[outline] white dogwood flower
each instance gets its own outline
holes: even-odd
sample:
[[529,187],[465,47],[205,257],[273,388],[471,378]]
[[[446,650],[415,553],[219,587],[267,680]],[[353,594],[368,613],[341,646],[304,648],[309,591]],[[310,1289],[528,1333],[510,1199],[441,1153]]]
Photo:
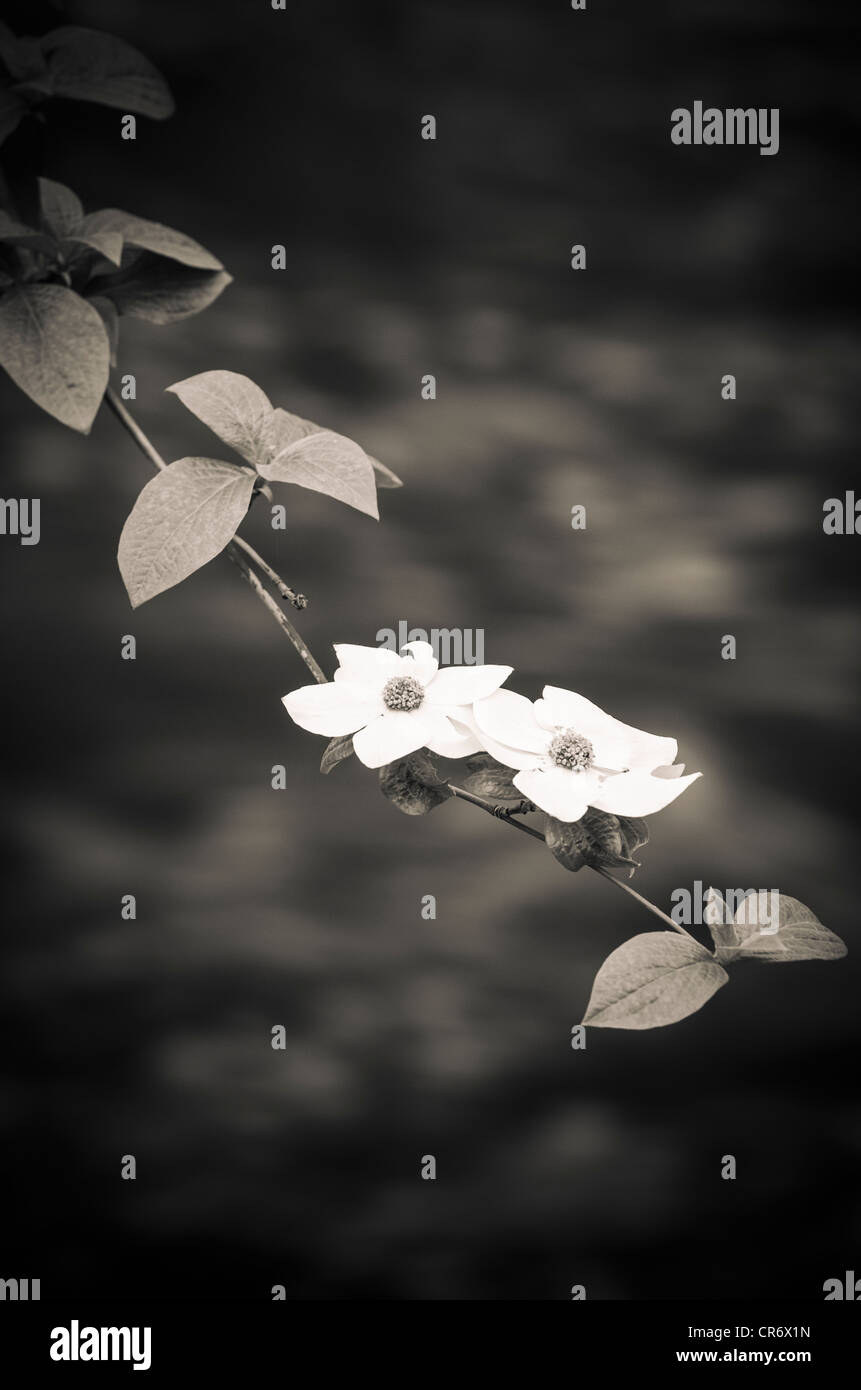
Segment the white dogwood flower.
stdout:
[[352,734],[355,753],[368,768],[378,768],[425,747],[442,756],[458,758],[480,750],[483,744],[470,726],[472,704],[493,694],[511,673],[512,667],[492,665],[449,667],[440,670],[429,642],[407,642],[402,655],[387,648],[335,644],[339,665],[331,683],[304,686],[283,697],[283,703],[294,722],[308,731],[332,737]]
[[579,694],[547,685],[540,700],[533,702],[509,690],[499,690],[474,705],[474,726],[487,752],[505,765],[519,770],[513,784],[525,797],[557,820],[568,822],[580,820],[589,807],[623,816],[648,816],[671,804],[701,773],[682,776],[684,765],[672,765],[678,748],[675,740],[645,733],[616,720]]

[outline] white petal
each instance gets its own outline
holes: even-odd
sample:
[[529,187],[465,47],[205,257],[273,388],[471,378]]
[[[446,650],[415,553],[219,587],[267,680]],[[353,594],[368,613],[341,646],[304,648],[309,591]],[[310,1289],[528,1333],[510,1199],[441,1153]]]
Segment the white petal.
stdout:
[[369,768],[378,768],[404,757],[425,745],[428,735],[433,733],[435,726],[418,710],[412,712],[386,711],[354,735],[353,744],[357,757]]
[[425,687],[432,681],[438,670],[438,662],[434,655],[432,646],[428,643],[423,641],[407,642],[401,650],[410,654],[401,658],[401,665],[398,674],[412,676]]
[[651,771],[654,767],[673,763],[677,750],[677,740],[653,735],[627,725],[607,714],[583,696],[557,687],[545,686],[542,700],[536,701],[535,717],[544,728],[571,728],[591,741],[595,751],[595,761],[601,767],[643,769]]
[[342,681],[337,683],[317,684],[300,688],[284,696],[282,702],[295,723],[307,731],[332,737],[353,733],[374,718],[383,706],[378,697],[369,694],[365,686]]
[[585,813],[590,803],[590,795],[596,787],[596,780],[586,774],[556,767],[520,771],[513,780],[514,786],[538,807],[558,820],[568,822],[579,820]]
[[470,707],[450,711],[449,717],[443,716],[448,727],[446,731],[435,735],[426,745],[433,752],[441,756],[451,758],[461,758],[482,750],[482,743],[476,731]]
[[[550,736],[536,721],[532,702],[511,690],[498,690],[489,697],[476,702],[474,706],[474,715],[481,734],[486,735],[498,745],[520,751],[521,761],[524,753],[543,755],[550,741]],[[509,766],[520,766],[521,762],[510,762]]]
[[659,778],[666,778],[671,779],[681,777],[684,771],[685,766],[684,762],[673,766],[663,766],[652,769],[652,775]]
[[448,667],[438,672],[427,689],[427,699],[436,705],[449,706],[469,705],[491,696],[512,673],[512,667],[493,665]]
[[339,661],[339,667],[334,676],[335,681],[343,681],[368,685],[380,690],[389,678],[400,673],[402,662],[397,653],[385,647],[370,647],[348,644],[335,644],[334,649]]
[[655,776],[643,771],[633,771],[608,778],[603,784],[599,793],[589,801],[595,808],[617,814],[640,817],[653,814],[669,805],[702,774],[696,773],[682,777]]

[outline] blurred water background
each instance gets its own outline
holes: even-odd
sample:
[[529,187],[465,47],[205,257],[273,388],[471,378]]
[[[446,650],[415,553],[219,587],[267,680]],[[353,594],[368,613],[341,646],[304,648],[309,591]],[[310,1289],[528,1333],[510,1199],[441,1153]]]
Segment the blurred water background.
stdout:
[[[629,723],[679,737],[681,757],[704,778],[658,818],[634,885],[666,908],[676,887],[772,887],[805,900],[850,946],[843,963],[745,968],[693,1019],[654,1033],[592,1032],[585,1053],[568,1046],[603,957],[652,920],[593,873],[568,874],[537,846],[463,804],[401,818],[355,760],[320,778],[321,741],[292,727],[279,696],[305,681],[303,668],[224,558],[132,615],[115,564],[116,537],[149,466],[104,413],[87,439],[62,429],[0,379],[4,495],[42,497],[42,543],[2,545],[6,822],[0,1014],[3,1275],[42,1277],[43,1294],[145,1292],[170,1297],[266,1298],[276,1282],[294,1299],[565,1299],[576,1282],[593,1298],[821,1297],[823,1279],[857,1266],[861,1230],[856,797],[857,539],[822,535],[822,502],[856,484],[857,322],[848,299],[859,231],[849,203],[853,18],[845,6],[760,0],[671,0],[603,6],[323,0],[276,14],[263,3],[74,0],[64,19],[122,33],[164,69],[179,101],[176,117],[121,142],[117,112],[69,105],[55,109],[45,172],[74,186],[89,208],[116,205],[183,229],[222,257],[236,281],[207,313],[168,329],[124,320],[120,364],[138,378],[137,415],[167,458],[220,451],[165,387],[198,371],[219,367],[250,374],[278,404],[352,435],[404,477],[402,491],[381,493],[381,524],[309,492],[290,489],[287,534],[270,532],[262,507],[243,531],[312,602],[297,621],[328,670],[331,641],[373,642],[380,627],[484,628],[486,660],[515,665],[511,686],[533,696],[545,681],[580,690]],[[694,102],[781,108],[781,152],[671,146],[668,113]],[[21,29],[50,27],[49,7],[9,6]],[[588,272],[568,268],[573,242],[587,244]],[[437,115],[438,141],[419,140],[422,114]],[[438,1181],[419,1180],[421,1155],[437,1156]],[[738,401],[720,399],[723,373],[737,374]],[[287,245],[287,271],[270,270],[270,246]],[[423,403],[417,384],[432,371],[439,399]],[[722,1155],[737,1156],[738,1181],[720,1180]],[[119,660],[123,634],[137,636],[137,661]],[[289,789],[270,789],[271,765],[284,762]],[[124,893],[137,895],[137,921],[120,921]],[[119,1179],[125,1153],[137,1156],[137,1181]],[[739,658],[721,661],[721,635],[732,633]],[[274,1023],[287,1028],[285,1053],[268,1045]],[[570,529],[575,503],[587,506],[587,531]],[[419,917],[425,893],[437,895],[437,920]]]

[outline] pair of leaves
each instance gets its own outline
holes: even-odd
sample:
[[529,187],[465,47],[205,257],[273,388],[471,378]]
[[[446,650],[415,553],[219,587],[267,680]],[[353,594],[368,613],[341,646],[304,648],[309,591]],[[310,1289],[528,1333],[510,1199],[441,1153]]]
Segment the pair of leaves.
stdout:
[[[812,910],[795,898],[776,893],[761,895],[754,893],[743,899],[732,913],[717,890],[709,889],[706,898],[705,918],[715,944],[715,958],[725,963],[747,958],[767,963],[787,963],[804,960],[833,960],[847,955],[845,942],[821,923]],[[776,929],[773,919],[775,906],[777,919]]]
[[353,440],[271,405],[265,393],[249,378],[230,371],[211,371],[194,376],[169,388],[195,415],[268,481],[290,483],[324,493],[378,520],[376,487],[398,487],[401,481],[389,469],[371,457]]
[[[272,407],[264,392],[249,378],[229,371],[212,371],[178,382],[168,389],[245,460],[244,466],[208,457],[182,458],[158,473],[142,490],[125,524],[119,541],[118,564],[133,608],[182,581],[221,552],[232,539],[262,481],[290,482],[325,493],[377,518],[375,463],[351,440]],[[378,465],[386,476],[384,485],[398,485],[396,477]]]
[[412,816],[424,815],[451,797],[451,793],[431,754],[426,750],[422,749],[380,769],[379,775],[381,792],[403,813]]
[[63,423],[84,433],[89,432],[107,386],[111,361],[115,361],[118,315],[126,314],[163,324],[204,309],[231,280],[215,257],[185,234],[117,209],[105,209],[86,215],[76,195],[62,184],[39,179],[39,226],[27,227],[0,212],[0,246],[9,267],[5,288],[0,289],[0,364],[33,401]]
[[0,143],[14,131],[27,112],[52,97],[87,101],[161,120],[174,112],[174,102],[166,81],[149,60],[134,47],[110,34],[80,26],[61,26],[40,38],[16,37],[6,25],[0,24]]
[[814,913],[797,899],[779,895],[778,930],[774,932],[769,910],[768,935],[751,926],[751,899],[732,916],[719,913],[719,894],[710,899],[709,925],[716,947],[714,955],[694,939],[669,932],[652,932],[635,937],[610,954],[597,974],[583,1022],[589,1026],[644,1030],[674,1023],[696,1012],[730,979],[724,965],[744,958],[776,963],[816,959],[829,961],[846,955],[846,945],[817,919]]
[[627,867],[630,876],[638,866],[632,855],[649,841],[649,832],[646,822],[638,818],[618,816],[589,807],[581,821],[563,822],[549,816],[545,817],[545,840],[555,858],[567,869],[575,872],[585,866],[610,868]]

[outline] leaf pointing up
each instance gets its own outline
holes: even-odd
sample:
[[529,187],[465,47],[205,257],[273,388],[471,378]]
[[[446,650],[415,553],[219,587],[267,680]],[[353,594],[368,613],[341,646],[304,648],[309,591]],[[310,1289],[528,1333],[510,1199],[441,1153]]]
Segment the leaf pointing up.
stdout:
[[274,411],[265,393],[249,377],[227,370],[215,370],[195,375],[166,388],[178,396],[182,403],[220,438],[254,466],[265,459],[268,452],[268,427]]
[[123,528],[118,549],[118,564],[133,608],[173,586],[215,557],[229,542],[248,509],[254,485],[254,472],[221,461],[196,456],[178,460],[156,475],[142,490]]
[[83,207],[76,194],[64,185],[49,179],[40,177],[38,183],[41,216],[46,229],[58,240],[72,236],[79,228],[83,219]]

